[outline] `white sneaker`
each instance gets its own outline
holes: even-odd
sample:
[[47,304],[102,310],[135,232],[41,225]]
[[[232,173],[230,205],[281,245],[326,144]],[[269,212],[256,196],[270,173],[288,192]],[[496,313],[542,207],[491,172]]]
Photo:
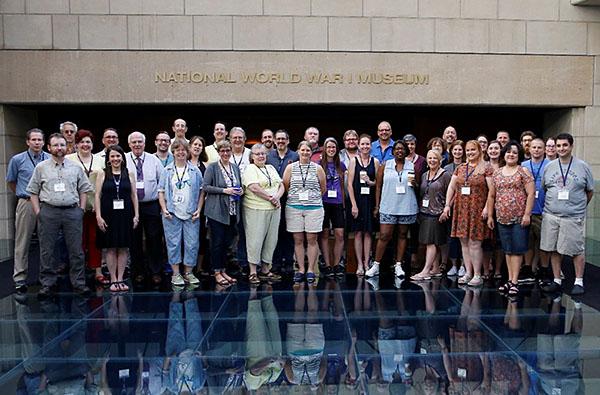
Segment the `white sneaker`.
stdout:
[[404,280],[404,278],[395,277],[394,284],[395,288],[400,289]]
[[450,270],[448,271],[447,276],[456,276],[458,272],[458,269],[457,271],[456,266],[452,266]]
[[374,262],[372,266],[366,271],[365,275],[368,277],[374,277],[379,275],[379,264],[380,263]]
[[458,276],[461,277],[462,277],[466,274],[466,270],[464,266],[461,266],[458,272]]
[[405,276],[405,272],[403,270],[400,262],[397,262],[394,267],[395,276],[398,277],[403,277]]
[[373,277],[375,278],[369,278],[365,281],[373,288],[374,291],[378,291],[380,289],[379,282],[379,278],[377,277]]

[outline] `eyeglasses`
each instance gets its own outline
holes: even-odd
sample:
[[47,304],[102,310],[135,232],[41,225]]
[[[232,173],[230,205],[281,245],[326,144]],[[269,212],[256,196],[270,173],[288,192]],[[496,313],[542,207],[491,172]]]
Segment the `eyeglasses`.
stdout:
[[171,141],[168,139],[156,139],[156,142],[160,142],[159,143],[163,142],[167,142],[167,143]]
[[266,153],[264,152],[256,152],[258,153],[253,153],[254,156],[266,156]]
[[388,128],[384,128],[386,129],[378,129],[379,132],[385,132],[387,131],[388,132],[392,130]]
[[352,138],[346,138],[345,141],[356,141],[359,139],[355,138],[351,137]]
[[217,152],[225,154],[226,153],[231,153],[231,150],[229,149],[225,149],[227,150],[220,150]]
[[73,134],[76,132],[73,130],[64,130],[63,133],[69,134]]

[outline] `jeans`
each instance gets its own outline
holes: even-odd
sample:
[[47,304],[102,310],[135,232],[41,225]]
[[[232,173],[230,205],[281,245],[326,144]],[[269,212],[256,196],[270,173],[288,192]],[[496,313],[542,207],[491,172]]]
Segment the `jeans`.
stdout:
[[210,218],[208,219],[208,223],[211,234],[211,248],[210,246],[211,254],[211,263],[214,271],[219,271],[224,270],[227,264],[227,256],[228,248],[231,243],[235,233],[236,221],[236,216],[230,216],[230,225],[223,224]]
[[[199,220],[192,221],[192,219],[182,220],[172,214],[170,220],[163,216],[162,220],[165,236],[169,265],[176,265],[183,262],[186,267],[194,267],[198,256],[199,238]],[[182,244],[185,251],[185,255],[182,261]]]

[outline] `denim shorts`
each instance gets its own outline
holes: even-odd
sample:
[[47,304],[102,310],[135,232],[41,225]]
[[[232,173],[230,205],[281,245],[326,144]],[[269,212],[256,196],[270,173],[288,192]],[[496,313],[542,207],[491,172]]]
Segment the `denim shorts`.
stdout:
[[417,219],[417,214],[411,215],[396,215],[390,214],[380,213],[380,224],[387,224],[394,225],[398,224],[403,225],[409,225],[415,223]]
[[504,252],[509,255],[522,255],[526,253],[528,249],[529,230],[531,226],[523,227],[519,224],[505,225],[498,223],[498,229],[500,238]]

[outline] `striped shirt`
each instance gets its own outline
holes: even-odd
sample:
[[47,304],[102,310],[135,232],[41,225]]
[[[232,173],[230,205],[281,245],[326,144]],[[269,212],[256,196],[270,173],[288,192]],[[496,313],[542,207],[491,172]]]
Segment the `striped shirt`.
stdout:
[[[314,163],[304,164],[300,164],[300,162],[295,162],[291,164],[292,168],[291,172],[290,185],[288,193],[287,205],[298,208],[316,208],[322,206],[322,197],[320,184],[317,172],[317,165]],[[302,193],[308,192],[308,199],[300,199]]]

